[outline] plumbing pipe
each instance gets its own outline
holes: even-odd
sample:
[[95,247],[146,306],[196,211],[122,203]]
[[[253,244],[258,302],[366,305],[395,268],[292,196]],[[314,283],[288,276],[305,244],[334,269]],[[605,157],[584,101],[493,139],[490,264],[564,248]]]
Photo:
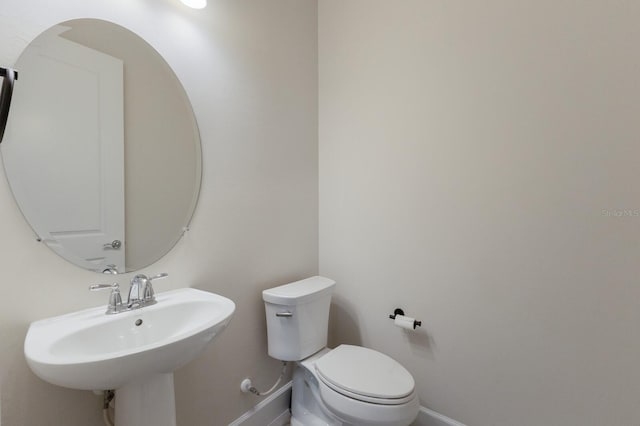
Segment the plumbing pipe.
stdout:
[[266,396],[270,394],[275,391],[277,387],[280,383],[284,377],[286,372],[287,362],[283,360],[283,366],[280,375],[277,380],[275,384],[268,390],[263,392],[260,391],[252,385],[251,379],[247,378],[242,381],[240,386],[243,393],[248,393],[248,392],[252,393],[257,396]]

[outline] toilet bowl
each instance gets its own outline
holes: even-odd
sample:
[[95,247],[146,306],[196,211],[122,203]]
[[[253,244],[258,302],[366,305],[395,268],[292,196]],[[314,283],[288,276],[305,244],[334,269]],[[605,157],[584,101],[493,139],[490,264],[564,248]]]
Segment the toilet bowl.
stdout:
[[[316,400],[321,409],[315,411],[325,415],[315,415],[327,425],[365,425],[406,426],[414,420],[419,410],[419,403],[415,390],[414,380],[407,370],[390,357],[373,350],[357,346],[342,345],[332,350],[326,348],[297,364],[294,374],[292,413],[294,419],[305,418],[304,425],[310,424],[310,410],[298,401],[307,401],[312,398]],[[296,376],[302,376],[304,383],[296,388]]]
[[326,348],[330,299],[335,282],[325,277],[313,277],[263,291],[267,318],[268,344],[270,356],[283,361],[295,361],[292,395],[292,425],[314,426],[335,425],[407,426],[416,418],[419,408],[414,379],[402,365],[388,356],[372,349],[350,345],[341,345],[334,349]]

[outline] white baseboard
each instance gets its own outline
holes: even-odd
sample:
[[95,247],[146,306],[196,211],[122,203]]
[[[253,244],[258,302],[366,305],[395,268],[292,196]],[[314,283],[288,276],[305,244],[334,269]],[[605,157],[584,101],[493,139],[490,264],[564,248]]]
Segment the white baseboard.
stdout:
[[276,391],[276,392],[263,400],[254,407],[228,425],[230,426],[283,426],[288,424],[290,417],[290,407],[292,382],[289,382]]
[[[274,394],[264,399],[253,408],[245,413],[233,422],[228,426],[284,426],[289,424],[290,418],[290,407],[292,382],[289,382],[276,391]],[[417,418],[411,426],[465,426],[465,425],[438,413],[425,407],[421,407]]]
[[425,407],[421,407],[417,418],[411,426],[465,426],[465,425],[436,412]]
[[290,425],[291,418],[291,414],[289,409],[288,409],[280,415],[280,416],[270,423],[269,424],[268,426],[286,426]]

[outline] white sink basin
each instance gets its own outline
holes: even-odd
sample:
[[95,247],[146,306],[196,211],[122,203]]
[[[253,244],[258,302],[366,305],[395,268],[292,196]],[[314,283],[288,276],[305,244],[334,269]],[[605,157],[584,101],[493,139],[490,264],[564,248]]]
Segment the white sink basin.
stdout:
[[235,304],[227,298],[211,293],[189,288],[156,294],[157,304],[139,309],[113,315],[106,315],[104,306],[34,322],[30,326],[25,341],[25,356],[32,371],[42,379],[53,384],[76,389],[95,390],[118,389],[133,382],[140,382],[154,375],[170,373],[197,357],[214,338],[227,326],[235,309]]

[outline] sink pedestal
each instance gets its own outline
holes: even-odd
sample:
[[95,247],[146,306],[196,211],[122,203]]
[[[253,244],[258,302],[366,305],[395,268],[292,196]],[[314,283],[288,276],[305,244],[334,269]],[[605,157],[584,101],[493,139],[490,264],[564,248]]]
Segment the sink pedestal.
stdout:
[[173,373],[152,375],[141,380],[133,382],[115,390],[115,426],[176,426],[175,399]]

